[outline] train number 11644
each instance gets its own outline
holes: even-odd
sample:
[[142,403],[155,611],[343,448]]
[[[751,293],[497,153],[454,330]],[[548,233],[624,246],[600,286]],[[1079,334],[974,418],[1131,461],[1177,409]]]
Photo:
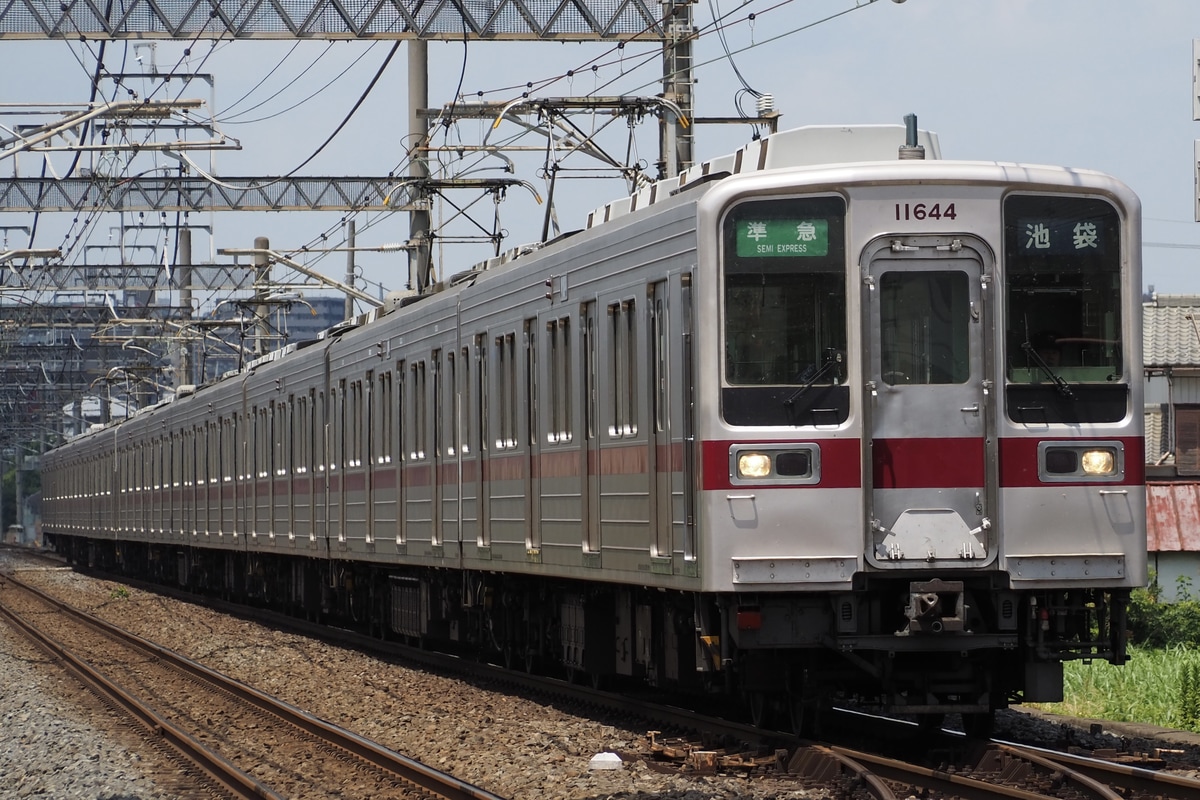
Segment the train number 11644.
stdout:
[[895,217],[897,221],[903,220],[948,219],[952,220],[956,219],[957,215],[954,203],[943,204],[935,203],[931,205],[924,203],[895,203]]

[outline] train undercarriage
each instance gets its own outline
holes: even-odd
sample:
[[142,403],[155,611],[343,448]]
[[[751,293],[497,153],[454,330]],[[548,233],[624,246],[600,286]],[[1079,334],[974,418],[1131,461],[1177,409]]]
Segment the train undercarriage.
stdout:
[[846,698],[887,713],[904,713],[932,723],[951,713],[961,714],[967,732],[986,734],[996,710],[1018,701],[1051,702],[1062,698],[1062,662],[1073,659],[1125,662],[1127,592],[1081,590],[1021,593],[980,581],[950,578],[918,581],[864,578],[854,592],[797,595],[753,594],[710,595],[487,572],[407,568],[360,562],[54,536],[55,549],[78,566],[166,585],[435,649],[450,649],[492,659],[509,668],[558,674],[598,686],[626,681],[732,699],[756,725],[788,726],[800,733],[813,733],[832,698]]

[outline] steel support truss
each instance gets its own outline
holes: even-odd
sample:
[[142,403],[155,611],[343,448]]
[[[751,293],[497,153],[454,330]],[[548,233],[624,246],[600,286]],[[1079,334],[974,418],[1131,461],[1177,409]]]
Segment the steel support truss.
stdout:
[[294,2],[227,0],[134,0],[113,6],[91,0],[8,0],[0,4],[0,38],[19,39],[295,39],[423,39],[459,41],[463,39],[592,41],[644,39],[651,42],[665,38],[658,3],[645,0],[549,0],[497,0],[485,3],[467,3],[454,0],[298,0]]

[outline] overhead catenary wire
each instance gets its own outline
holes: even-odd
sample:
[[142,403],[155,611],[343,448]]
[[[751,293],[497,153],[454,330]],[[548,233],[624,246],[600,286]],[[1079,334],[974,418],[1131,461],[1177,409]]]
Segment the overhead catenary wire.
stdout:
[[[347,74],[374,49],[378,42],[373,42],[356,58],[336,75],[320,87],[302,99],[278,111],[253,119],[245,120],[240,117],[262,106],[281,95],[283,91],[278,92],[270,97],[238,114],[231,117],[222,117],[220,121],[227,125],[244,125],[253,124],[273,119],[295,110],[319,96],[331,87]],[[329,52],[328,48],[303,71],[292,80],[297,81],[313,67],[323,56]]]
[[[296,40],[286,53],[259,81],[223,110],[225,114],[230,114],[268,81],[282,67],[301,45],[301,40]],[[333,42],[329,42],[324,50],[302,71],[290,81],[289,85],[299,79],[318,63],[333,46]],[[278,96],[278,92],[232,117],[224,117],[223,122],[228,125],[231,119],[258,108]]]

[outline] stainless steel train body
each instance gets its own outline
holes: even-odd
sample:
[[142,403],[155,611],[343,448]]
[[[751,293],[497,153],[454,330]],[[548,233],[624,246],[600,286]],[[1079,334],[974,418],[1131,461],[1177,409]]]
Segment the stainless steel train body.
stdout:
[[793,166],[805,137],[779,134],[596,212],[585,231],[456,276],[421,299],[264,359],[233,376],[63,445],[44,458],[44,530],[73,557],[371,628],[381,634],[455,641],[596,676],[622,675],[742,694],[760,715],[779,705],[801,717],[830,686],[918,714],[959,711],[982,718],[1015,699],[1049,700],[1061,693],[1062,661],[1075,658],[1125,660],[1124,603],[1146,571],[1141,380],[1139,201],[1122,183],[1094,172],[1014,164],[908,160]]

